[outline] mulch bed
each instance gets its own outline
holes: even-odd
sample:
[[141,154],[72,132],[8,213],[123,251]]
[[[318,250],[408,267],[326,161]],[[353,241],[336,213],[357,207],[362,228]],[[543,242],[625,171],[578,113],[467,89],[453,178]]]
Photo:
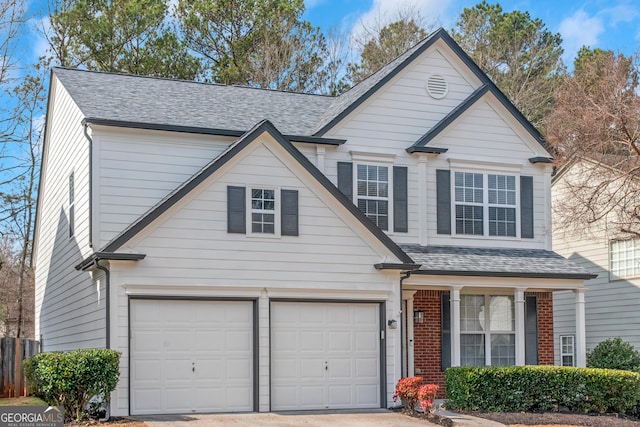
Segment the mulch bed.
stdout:
[[96,419],[92,419],[79,421],[69,422],[65,422],[65,426],[72,426],[76,427],[85,426],[100,426],[104,425],[106,426],[129,427],[145,427],[149,426],[145,423],[140,421],[134,421],[124,417],[111,417],[107,422],[101,422]]
[[636,427],[640,426],[640,421],[633,418],[611,414],[580,414],[565,412],[528,413],[484,412],[474,412],[464,411],[466,414],[499,422],[508,426],[538,426],[545,425],[568,426],[610,427]]

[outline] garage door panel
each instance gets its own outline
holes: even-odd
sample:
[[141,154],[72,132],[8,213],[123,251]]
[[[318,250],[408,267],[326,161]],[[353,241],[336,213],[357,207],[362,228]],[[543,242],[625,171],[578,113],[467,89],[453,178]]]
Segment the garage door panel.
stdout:
[[225,334],[226,348],[224,348],[228,351],[250,351],[252,344],[252,332],[245,330],[239,330],[237,331],[229,331]]
[[374,388],[372,385],[355,385],[356,400],[356,404],[365,406],[368,405],[373,405],[378,403],[380,392],[379,386]]
[[[380,408],[380,376],[379,305],[368,303],[313,303],[273,302],[271,306],[271,410],[366,408]],[[362,384],[362,390],[355,389],[357,384]],[[359,370],[361,361],[367,366]],[[362,379],[357,372],[363,374]]]
[[358,362],[355,366],[356,373],[356,377],[361,380],[364,379],[370,380],[374,380],[378,378],[379,372],[379,360],[375,358],[365,358],[363,357],[358,359]]
[[354,351],[361,352],[369,352],[373,351],[377,349],[379,345],[379,337],[378,332],[369,332],[359,331],[354,333]]
[[308,330],[303,330],[299,332],[299,339],[295,341],[299,344],[299,348],[293,351],[302,352],[315,353],[322,350],[324,346],[323,339],[324,341],[324,335],[322,331]]
[[[253,411],[253,303],[248,301],[132,300],[131,309],[132,350],[131,359],[131,414],[141,414],[246,411]],[[228,319],[241,319],[237,324],[230,324]],[[227,389],[231,390],[231,400],[227,395]]]

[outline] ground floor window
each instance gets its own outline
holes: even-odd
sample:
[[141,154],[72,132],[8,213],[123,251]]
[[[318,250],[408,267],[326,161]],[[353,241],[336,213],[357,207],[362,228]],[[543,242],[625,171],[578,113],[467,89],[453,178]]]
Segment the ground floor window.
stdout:
[[460,361],[462,366],[504,366],[515,365],[515,334],[514,301],[513,296],[495,295],[460,295]]
[[575,339],[574,335],[560,335],[560,344],[561,366],[574,366],[574,355]]

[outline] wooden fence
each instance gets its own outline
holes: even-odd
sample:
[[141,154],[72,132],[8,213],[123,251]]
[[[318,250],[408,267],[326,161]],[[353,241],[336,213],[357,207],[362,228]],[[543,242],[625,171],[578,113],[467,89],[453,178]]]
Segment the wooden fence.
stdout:
[[38,353],[39,351],[39,342],[30,339],[6,338],[0,338],[0,397],[18,397],[27,395],[27,388],[22,366],[24,360]]

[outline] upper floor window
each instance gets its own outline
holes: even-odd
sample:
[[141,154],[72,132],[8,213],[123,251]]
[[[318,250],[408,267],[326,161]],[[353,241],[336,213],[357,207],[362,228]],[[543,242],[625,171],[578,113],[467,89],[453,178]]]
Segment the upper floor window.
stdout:
[[515,364],[515,332],[514,301],[513,296],[495,295],[460,295],[460,347],[461,365],[466,366],[506,366]]
[[74,174],[73,172],[69,175],[68,186],[69,207],[68,214],[69,238],[74,237],[75,225],[75,191]]
[[610,271],[611,279],[635,277],[640,275],[640,239],[632,239],[628,240],[611,241],[610,245]]
[[471,235],[486,235],[488,230],[488,236],[516,236],[516,177],[512,175],[504,175],[461,172],[454,172],[454,181],[455,227],[456,234]]
[[276,201],[275,196],[275,190],[271,189],[251,189],[251,217],[252,233],[256,233],[275,234]]
[[386,166],[366,165],[360,164],[357,167],[357,182],[356,186],[357,192],[356,196],[358,208],[380,228],[383,230],[388,230],[389,220],[389,168]]

